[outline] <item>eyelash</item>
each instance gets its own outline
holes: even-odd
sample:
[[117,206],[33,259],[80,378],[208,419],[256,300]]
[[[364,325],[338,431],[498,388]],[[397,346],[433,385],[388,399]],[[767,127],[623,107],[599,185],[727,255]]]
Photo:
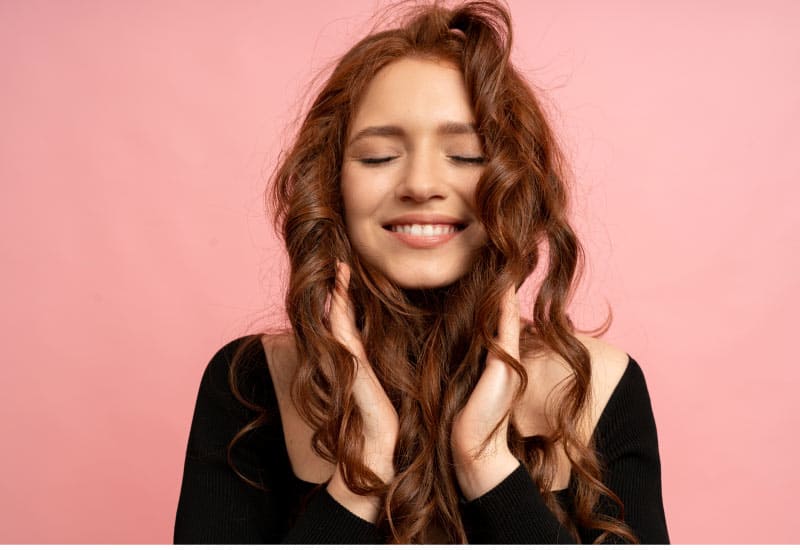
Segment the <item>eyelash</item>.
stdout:
[[[483,157],[473,157],[451,156],[449,158],[456,162],[480,165],[484,164],[487,160]],[[363,158],[358,160],[365,165],[377,165],[385,163],[392,160],[397,157],[384,157],[380,158]]]

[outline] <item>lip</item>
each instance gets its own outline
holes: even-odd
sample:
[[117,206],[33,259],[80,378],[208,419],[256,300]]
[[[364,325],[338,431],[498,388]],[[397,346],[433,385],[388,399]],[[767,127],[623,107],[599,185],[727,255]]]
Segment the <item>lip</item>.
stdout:
[[430,213],[409,213],[391,219],[383,223],[384,227],[395,225],[410,225],[414,224],[427,225],[454,225],[462,228],[468,226],[468,222],[462,219],[444,214]]
[[[410,213],[393,218],[383,225],[384,230],[400,242],[412,248],[425,249],[435,248],[444,244],[463,233],[469,223],[461,219],[449,215],[434,213]],[[457,227],[455,232],[436,235],[414,235],[407,233],[395,232],[391,231],[391,226],[414,225],[448,225]]]
[[[435,235],[415,235],[407,233],[395,232],[385,228],[383,229],[392,237],[398,240],[408,246],[413,248],[428,249],[437,247],[459,236],[463,231],[463,229],[450,233]],[[396,224],[400,226],[405,224]]]

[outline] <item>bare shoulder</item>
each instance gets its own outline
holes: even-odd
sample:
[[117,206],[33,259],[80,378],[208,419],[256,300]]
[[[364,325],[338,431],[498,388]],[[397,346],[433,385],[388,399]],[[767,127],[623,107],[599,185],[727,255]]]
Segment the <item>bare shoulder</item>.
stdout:
[[299,362],[293,336],[289,333],[280,333],[278,334],[266,334],[262,335],[261,340],[265,353],[269,370],[277,392],[288,389],[296,369]]
[[612,344],[600,339],[581,334],[574,334],[587,349],[590,355],[592,368],[591,384],[593,398],[595,405],[599,405],[602,410],[624,374],[630,358],[626,352]]
[[[523,403],[524,410],[519,411],[519,420],[525,423],[524,429],[530,434],[545,433],[550,430],[548,419],[553,417],[552,399],[573,375],[572,369],[564,359],[555,353],[542,353],[522,360],[529,374],[529,384]],[[583,334],[575,333],[575,337],[585,346],[589,354],[591,363],[590,400],[586,418],[582,422],[587,438],[593,431],[605,407],[627,368],[629,358],[627,353],[609,342]]]
[[[521,357],[522,362],[528,375],[528,384],[522,399],[513,412],[513,419],[518,430],[525,436],[552,434],[554,427],[552,421],[555,417],[555,407],[567,384],[574,374],[568,363],[560,356],[552,352],[541,352],[534,355]],[[590,400],[582,418],[576,420],[584,444],[588,444],[605,407],[627,368],[628,356],[626,352],[603,340],[575,332],[575,337],[585,346],[590,356],[591,370],[589,389]],[[571,473],[570,463],[564,448],[560,444],[556,446],[556,472],[551,489],[556,490],[568,487]]]

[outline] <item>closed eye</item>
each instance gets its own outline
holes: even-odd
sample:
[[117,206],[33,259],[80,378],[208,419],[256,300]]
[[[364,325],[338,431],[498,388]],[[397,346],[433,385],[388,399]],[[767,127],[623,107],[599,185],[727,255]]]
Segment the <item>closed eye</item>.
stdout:
[[379,158],[364,158],[358,159],[362,164],[369,165],[375,165],[384,163],[388,162],[392,160],[397,157],[383,157]]
[[484,164],[487,160],[483,157],[472,157],[454,156],[450,156],[451,159],[457,162],[472,164]]
[[[469,164],[483,165],[487,160],[483,157],[450,156],[449,158],[455,162]],[[357,160],[364,165],[378,165],[388,162],[398,157],[380,157],[376,158],[363,158]]]

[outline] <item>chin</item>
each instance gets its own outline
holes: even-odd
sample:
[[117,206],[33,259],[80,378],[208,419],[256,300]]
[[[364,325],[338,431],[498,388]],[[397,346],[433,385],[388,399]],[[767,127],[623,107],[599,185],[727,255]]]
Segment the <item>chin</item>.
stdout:
[[391,271],[384,271],[385,275],[395,284],[399,287],[405,289],[415,289],[419,290],[426,289],[433,289],[447,287],[460,279],[466,272],[462,272],[442,273],[441,271],[430,273],[418,270],[404,270],[404,273],[394,273]]
[[405,282],[406,281],[394,281],[399,287],[405,290],[427,290],[447,287],[458,279],[454,279],[452,280],[438,280],[434,281],[428,280],[421,280]]
[[360,250],[361,257],[374,269],[383,274],[387,279],[400,288],[411,290],[435,289],[449,286],[461,279],[472,267],[474,263],[474,256],[463,254],[456,255],[439,253],[438,257],[427,254],[425,258],[392,255],[384,252],[379,252],[374,248]]

